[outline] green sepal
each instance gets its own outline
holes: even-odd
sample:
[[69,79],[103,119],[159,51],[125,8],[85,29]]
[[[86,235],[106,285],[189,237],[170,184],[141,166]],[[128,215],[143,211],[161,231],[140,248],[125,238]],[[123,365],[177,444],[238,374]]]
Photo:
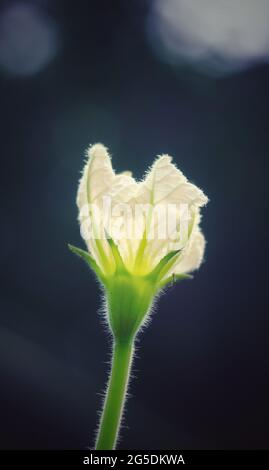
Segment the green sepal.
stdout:
[[160,279],[169,271],[170,267],[174,264],[175,260],[175,257],[179,254],[181,250],[175,250],[168,253],[162,258],[154,269],[147,275],[149,279],[150,279],[154,282],[156,282]]
[[116,267],[116,271],[126,271],[126,269],[123,261],[118,247],[112,238],[106,233],[106,239],[109,245],[114,258]]
[[192,275],[181,273],[183,274],[173,274],[159,283],[159,288],[161,289],[172,285],[183,280],[190,279],[188,280],[193,279],[193,277]]
[[88,265],[95,273],[99,279],[103,282],[105,281],[104,275],[94,259],[87,251],[81,249],[70,244],[68,244],[68,248],[71,249],[69,250],[84,260]]

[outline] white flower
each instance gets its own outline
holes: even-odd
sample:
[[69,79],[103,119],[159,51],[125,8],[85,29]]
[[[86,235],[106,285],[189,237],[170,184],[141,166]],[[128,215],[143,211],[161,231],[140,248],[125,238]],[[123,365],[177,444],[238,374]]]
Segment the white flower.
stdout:
[[[106,148],[101,144],[95,144],[89,148],[87,161],[84,168],[78,191],[77,200],[82,234],[85,239],[89,252],[104,275],[112,274],[116,268],[110,242],[107,238],[111,236],[117,247],[127,270],[136,275],[145,275],[151,272],[165,255],[175,250],[176,243],[182,234],[178,229],[179,225],[183,225],[180,219],[180,207],[188,208],[189,219],[185,228],[184,241],[181,236],[181,248],[175,256],[171,265],[166,271],[162,279],[162,285],[173,276],[188,274],[199,267],[203,259],[205,244],[204,237],[199,227],[200,219],[200,208],[206,204],[208,199],[198,187],[188,181],[181,171],[172,162],[172,158],[167,155],[162,155],[155,161],[143,180],[139,182],[134,179],[130,172],[116,174],[112,168],[111,159]],[[174,218],[176,231],[173,240],[167,228],[172,215]],[[166,236],[158,237],[158,229],[163,222],[166,230]],[[108,201],[110,205],[110,217],[104,213],[104,201]],[[157,214],[159,208],[171,208],[160,221],[161,213]],[[151,237],[146,236],[146,230],[151,233]],[[126,228],[128,224],[128,236],[126,236]],[[141,210],[138,215],[137,207]]]
[[107,309],[107,320],[115,339],[122,341],[129,341],[135,337],[141,326],[145,323],[156,295],[171,282],[190,277],[189,273],[199,268],[204,256],[205,240],[200,228],[200,208],[207,203],[207,198],[200,189],[188,181],[181,171],[177,169],[168,155],[158,157],[142,181],[136,181],[129,172],[117,174],[113,170],[110,157],[105,146],[96,143],[87,152],[87,158],[79,185],[77,200],[81,233],[87,245],[88,252],[70,245],[70,249],[85,260],[94,271],[104,286]]
[[119,428],[128,382],[136,337],[142,326],[146,323],[154,301],[159,293],[171,282],[189,277],[188,273],[198,268],[203,258],[205,245],[204,237],[200,229],[200,208],[207,203],[207,198],[199,188],[189,182],[183,174],[176,167],[168,155],[161,156],[155,161],[143,180],[138,183],[129,172],[117,174],[113,170],[110,157],[105,147],[99,143],[88,149],[88,156],[79,185],[77,200],[81,233],[87,245],[88,252],[69,245],[70,249],[85,260],[94,271],[103,285],[105,302],[105,317],[114,339],[111,373],[96,443],[96,449],[101,450],[114,448]]

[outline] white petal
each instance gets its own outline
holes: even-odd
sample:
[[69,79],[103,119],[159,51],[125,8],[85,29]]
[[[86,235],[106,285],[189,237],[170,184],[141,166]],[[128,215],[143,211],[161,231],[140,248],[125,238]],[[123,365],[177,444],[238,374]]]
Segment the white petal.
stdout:
[[120,175],[131,176],[132,178],[132,172],[127,170],[128,171],[125,171],[118,174]]
[[[150,221],[152,233],[155,235],[153,240],[149,240],[145,252],[145,259],[150,260],[151,264],[156,264],[169,250],[182,248],[187,243],[193,227],[199,224],[199,207],[207,203],[207,198],[199,188],[189,182],[180,170],[175,165],[171,163],[172,159],[169,155],[165,155],[158,158],[153,164],[151,169],[146,176],[145,180],[141,182],[139,197],[142,202],[154,205],[154,211],[164,205],[167,211],[167,239],[159,239],[158,234],[159,225],[157,218],[152,216]],[[179,226],[183,226],[180,211],[185,209],[182,204],[187,205],[189,214],[191,217],[189,224],[189,234],[188,231],[188,222],[187,225],[187,230],[181,230],[180,235],[177,233]],[[176,237],[171,244],[172,234],[168,227],[170,218],[173,217],[177,227],[174,234]],[[195,222],[193,225],[191,221],[195,219],[191,216],[196,213]]]
[[114,204],[123,203],[129,203],[133,205],[136,201],[136,197],[138,192],[139,185],[132,176],[130,172],[125,172],[116,175],[113,181],[113,183],[109,191],[109,195],[110,195],[112,199]]
[[139,188],[139,184],[128,174],[122,173],[117,175],[114,181],[109,194],[112,200],[112,207],[111,230],[107,230],[118,244],[120,252],[124,260],[130,269],[134,262],[136,252],[143,234],[143,226],[140,231],[140,239],[134,231],[138,232],[138,226],[134,224],[135,205],[137,201],[137,196]]
[[[104,236],[103,232],[100,228],[102,217],[103,197],[107,195],[116,176],[112,168],[110,157],[106,148],[101,144],[95,144],[89,148],[87,152],[88,156],[88,160],[83,170],[82,177],[80,181],[77,196],[77,203],[79,210],[79,219],[81,226],[81,233],[90,251],[100,265],[100,260],[97,247],[98,243],[102,245],[104,250],[111,259],[110,251],[106,240],[102,239],[97,243],[95,239]],[[94,228],[89,232],[88,228],[91,224]]]
[[171,163],[172,159],[169,155],[165,155],[158,158],[154,163],[142,184],[141,185],[141,194],[140,196],[143,201],[153,204],[153,205],[161,203],[175,203],[179,204],[182,203],[195,204],[199,206],[206,204],[207,198],[199,188],[188,182],[186,178],[183,174],[175,165]]
[[196,228],[195,231],[190,240],[178,262],[172,269],[170,274],[174,274],[189,273],[199,268],[203,260],[205,248],[205,239],[200,229]]
[[77,204],[80,210],[82,209],[84,205],[94,203],[98,205],[102,202],[103,196],[107,194],[115,177],[115,174],[112,168],[110,157],[106,148],[101,144],[95,144],[89,148],[87,153],[89,158],[84,168],[82,177],[79,184],[77,199]]

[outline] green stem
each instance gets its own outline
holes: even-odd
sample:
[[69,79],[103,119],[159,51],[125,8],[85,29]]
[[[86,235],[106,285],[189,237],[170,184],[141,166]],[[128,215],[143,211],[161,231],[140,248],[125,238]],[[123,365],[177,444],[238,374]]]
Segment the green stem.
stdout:
[[134,348],[134,340],[132,339],[129,341],[115,341],[113,349],[113,356],[110,377],[103,410],[100,423],[96,444],[96,450],[111,450],[115,448],[126,396],[127,388],[129,379]]

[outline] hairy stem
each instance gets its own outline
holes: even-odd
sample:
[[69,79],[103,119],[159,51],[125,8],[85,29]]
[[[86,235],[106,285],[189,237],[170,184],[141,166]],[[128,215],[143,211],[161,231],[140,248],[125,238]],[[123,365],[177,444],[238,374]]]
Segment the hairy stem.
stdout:
[[122,341],[116,340],[113,347],[113,355],[109,382],[100,423],[96,443],[96,450],[111,450],[115,448],[124,406],[132,362],[134,347],[134,340],[132,339],[128,341]]

